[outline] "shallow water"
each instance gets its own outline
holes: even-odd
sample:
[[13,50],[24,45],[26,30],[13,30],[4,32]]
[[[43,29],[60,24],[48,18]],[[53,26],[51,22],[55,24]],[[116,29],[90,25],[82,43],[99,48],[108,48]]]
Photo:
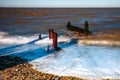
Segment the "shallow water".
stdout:
[[115,78],[120,78],[120,68],[119,64],[120,58],[120,49],[118,48],[109,47],[105,47],[101,46],[102,47],[94,46],[76,45],[78,44],[65,48],[63,51],[60,52],[51,54],[42,58],[41,58],[34,60],[31,62],[29,63],[33,63],[36,64],[36,69],[40,71],[48,72],[49,73],[53,73],[58,75],[73,76],[84,78],[91,79],[95,79],[110,78],[114,79]]
[[[0,11],[0,56],[5,55],[18,56],[27,59],[32,64],[36,64],[35,68],[40,71],[42,71],[60,75],[69,75],[84,78],[91,79],[112,78],[120,78],[120,47],[96,46],[88,46],[80,44],[77,44],[68,37],[64,36],[59,36],[59,45],[63,50],[59,52],[55,52],[51,45],[53,40],[49,40],[47,35],[48,31],[49,28],[53,28],[58,34],[63,34],[63,30],[66,29],[66,25],[69,20],[72,24],[76,26],[83,27],[86,19],[89,23],[91,32],[95,30],[98,31],[102,29],[114,29],[118,30],[120,29],[120,10],[119,8],[99,9],[19,9],[1,8]],[[43,40],[38,40],[38,37],[39,33],[42,33]],[[50,45],[50,52],[46,52],[45,49],[47,45]]]

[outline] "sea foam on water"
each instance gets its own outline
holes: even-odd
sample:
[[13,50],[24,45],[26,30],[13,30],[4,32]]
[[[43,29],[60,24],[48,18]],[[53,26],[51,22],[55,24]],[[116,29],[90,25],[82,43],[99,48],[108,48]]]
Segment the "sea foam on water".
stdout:
[[[52,52],[48,53],[45,51],[46,45],[50,45],[51,46],[52,40],[49,40],[48,35],[44,34],[42,34],[44,38],[40,40],[36,40],[38,39],[38,35],[24,36],[14,36],[10,35],[7,33],[1,33],[0,36],[0,44],[9,44],[13,45],[20,44],[24,44],[19,46],[8,48],[10,47],[5,46],[5,48],[0,49],[3,56],[5,54],[12,55],[24,58],[28,60],[30,64],[34,64],[38,66],[34,66],[36,70],[59,75],[66,76],[73,76],[90,79],[94,79],[109,78],[113,79],[114,78],[120,78],[120,68],[119,64],[120,58],[120,53],[119,55],[120,50],[119,47],[98,46],[91,46],[80,44],[74,43],[70,43],[71,39],[70,37],[65,37],[67,36],[62,35],[58,37],[58,47],[59,45],[64,48],[59,52]],[[5,51],[6,49],[7,47],[7,51]],[[105,43],[106,45],[106,42],[102,42]],[[49,48],[51,49],[53,48]]]

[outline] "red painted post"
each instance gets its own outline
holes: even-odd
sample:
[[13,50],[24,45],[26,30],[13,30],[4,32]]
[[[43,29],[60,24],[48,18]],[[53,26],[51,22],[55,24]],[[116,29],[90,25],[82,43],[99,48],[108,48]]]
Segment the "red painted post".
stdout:
[[57,42],[58,44],[57,40],[58,36],[57,38],[57,33],[55,33],[55,48],[57,51]]
[[53,32],[53,44],[52,45],[54,49],[57,49],[57,33],[55,32]]
[[53,40],[52,45],[53,49],[54,47],[55,42],[54,37],[54,31],[52,34],[53,39],[52,37]]
[[39,39],[41,39],[41,34],[39,34]]
[[52,40],[53,38],[53,29],[51,29],[51,34],[50,32],[51,38]]
[[80,30],[78,33],[78,37],[82,36],[80,34]]
[[54,48],[57,49],[57,33],[54,34],[55,41]]
[[53,34],[53,29],[49,29],[49,39],[52,39],[53,37],[52,38]]

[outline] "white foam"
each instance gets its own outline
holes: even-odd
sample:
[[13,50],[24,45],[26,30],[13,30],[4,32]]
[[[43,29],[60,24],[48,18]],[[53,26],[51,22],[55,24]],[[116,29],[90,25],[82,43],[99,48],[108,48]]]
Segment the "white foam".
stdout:
[[[58,53],[51,54],[47,56],[34,60],[31,62],[30,62],[31,64],[35,63],[37,65],[36,68],[37,70],[42,71],[59,75],[71,76],[82,77],[80,78],[95,79],[109,78],[113,79],[116,78],[120,78],[120,66],[119,60],[120,62],[120,57],[119,52],[120,50],[115,48],[101,47],[91,46],[93,47],[81,45],[80,46],[76,44],[77,45],[73,45],[70,47],[66,48],[62,51]],[[112,48],[112,52],[111,50]]]
[[[27,35],[29,36],[12,36],[5,32],[0,32],[0,44],[23,44],[27,43],[36,39],[38,39],[38,35],[40,34],[36,34],[31,36]],[[40,44],[44,43],[42,44],[47,43],[45,44],[49,43],[48,44],[53,42],[51,41],[53,40],[49,40],[48,38],[48,35],[44,34],[41,34],[43,39],[42,39],[39,41],[35,42],[35,44]],[[58,40],[58,42],[66,41],[64,42],[69,41],[70,41],[70,38],[65,36],[60,36]],[[44,39],[44,37],[45,37],[45,38]],[[64,39],[63,40],[63,38],[64,38]]]
[[[118,48],[101,46],[88,46],[79,44],[71,44],[66,46],[67,43],[68,45],[71,39],[71,38],[64,36],[59,36],[58,40],[59,44],[62,44],[59,42],[64,42],[66,43],[61,45],[59,45],[63,47],[63,50],[59,52],[55,52],[55,51],[49,53],[49,54],[43,49],[49,44],[50,46],[52,42],[53,41],[48,39],[48,35],[44,34],[42,34],[43,39],[30,43],[30,42],[35,40],[38,39],[38,34],[26,36],[12,36],[7,33],[1,32],[0,35],[0,44],[10,44],[13,45],[18,44],[22,44],[24,45],[10,48],[6,45],[5,49],[3,48],[0,52],[1,52],[0,54],[13,54],[20,57],[32,60],[31,62],[30,60],[30,64],[35,64],[34,68],[35,68],[39,71],[60,75],[70,76],[74,76],[89,79],[95,79],[110,78],[115,79],[113,78],[118,78],[120,79],[120,57],[120,50],[118,46]],[[1,48],[2,45],[0,45]],[[7,51],[6,49],[7,47]],[[51,47],[50,49],[52,49]]]
[[[0,48],[2,48],[6,47],[10,45],[13,46],[11,45],[25,44],[29,43],[30,42],[38,39],[39,34],[28,35],[24,36],[14,35],[9,35],[8,33],[4,32],[0,32]],[[43,43],[43,44],[47,42],[51,42],[47,40],[49,39],[44,38],[46,39],[41,40],[40,43],[40,44]],[[44,34],[40,34],[43,36],[41,37],[46,37],[49,35]],[[38,44],[39,46],[39,40],[37,43],[37,41],[33,44]]]
[[22,44],[27,43],[35,39],[35,36],[26,37],[24,36],[12,36],[7,33],[3,32],[0,32],[0,43],[3,44]]
[[107,40],[109,41],[105,40],[79,40],[78,43],[80,43],[81,45],[81,43],[89,45],[96,45],[103,46],[101,45],[110,46],[120,46],[120,41],[111,41]]

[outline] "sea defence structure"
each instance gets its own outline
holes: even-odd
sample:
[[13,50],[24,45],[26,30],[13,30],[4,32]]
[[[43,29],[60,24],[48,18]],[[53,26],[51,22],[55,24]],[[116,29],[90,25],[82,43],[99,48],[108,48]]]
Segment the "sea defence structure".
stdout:
[[71,24],[72,23],[68,22],[67,26],[66,26],[68,30],[79,32],[84,33],[84,29],[80,28],[76,26],[71,25]]
[[89,26],[88,21],[85,21],[84,26],[84,33],[86,37],[89,35]]
[[57,42],[58,44],[57,39],[57,33],[55,32],[52,33],[53,37],[53,42],[52,47],[55,49],[57,49]]
[[41,39],[41,34],[39,34],[39,39]]
[[49,39],[52,39],[52,46],[55,50],[57,47],[57,33],[52,30],[54,29],[49,29]]
[[52,47],[57,51],[61,50],[58,46],[58,34],[57,33],[52,30],[54,29],[49,29],[49,39],[52,39]]
[[80,33],[84,33],[86,37],[87,35],[88,37],[89,32],[90,34],[88,21],[85,21],[84,25],[84,29],[76,26],[71,25],[71,23],[69,22],[67,23],[66,28],[69,30],[74,31],[78,33],[78,36],[80,36]]
[[53,29],[49,29],[49,39],[52,39],[53,37]]
[[84,30],[85,32],[89,32],[89,26],[88,21],[85,21],[84,26]]

